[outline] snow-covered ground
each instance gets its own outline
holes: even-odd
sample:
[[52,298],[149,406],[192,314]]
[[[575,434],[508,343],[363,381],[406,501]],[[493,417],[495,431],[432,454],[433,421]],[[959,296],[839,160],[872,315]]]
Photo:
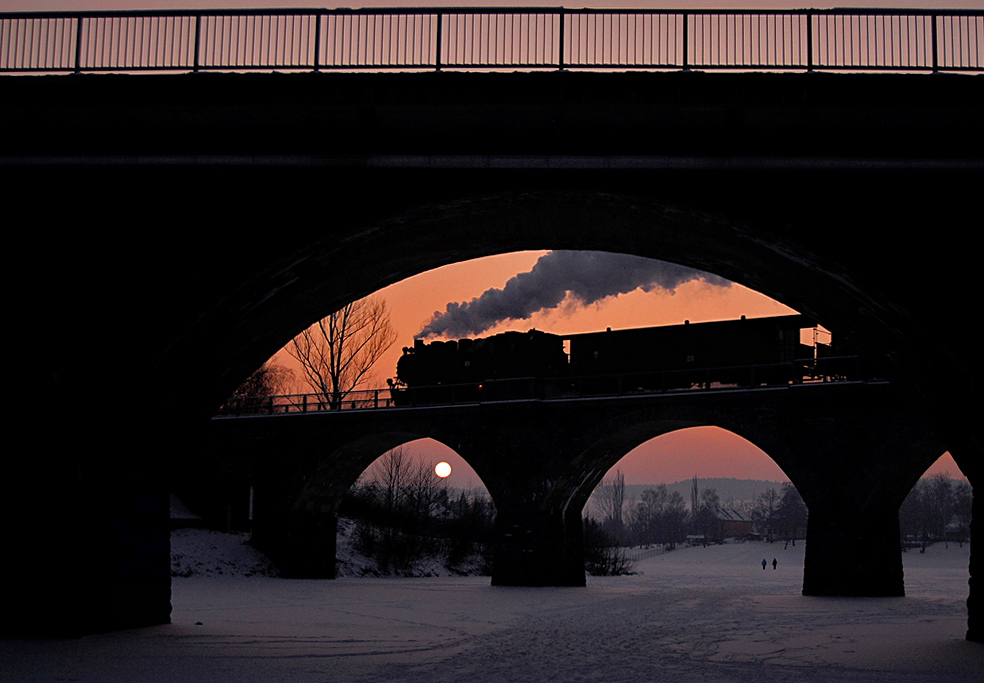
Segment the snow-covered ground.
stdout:
[[173,579],[173,624],[69,640],[0,640],[0,680],[34,682],[257,682],[336,683],[380,681],[442,682],[529,681],[793,681],[976,682],[984,681],[984,646],[965,642],[968,548],[936,546],[904,556],[908,597],[877,599],[807,598],[800,595],[804,544],[784,550],[782,544],[750,543],[678,550],[636,564],[637,575],[589,579],[587,588],[491,588],[488,578],[343,578],[333,581],[286,580],[228,569]]
[[[375,560],[359,553],[355,547],[356,521],[339,517],[336,553],[336,573],[338,577],[369,577],[382,575]],[[447,568],[444,557],[423,557],[401,572],[401,576],[419,578],[426,577],[481,576],[483,561],[476,553],[453,569]]]
[[276,576],[277,572],[266,557],[249,544],[250,533],[225,533],[207,529],[184,528],[171,531],[171,572],[173,577],[212,576],[231,576],[246,577],[259,575]]

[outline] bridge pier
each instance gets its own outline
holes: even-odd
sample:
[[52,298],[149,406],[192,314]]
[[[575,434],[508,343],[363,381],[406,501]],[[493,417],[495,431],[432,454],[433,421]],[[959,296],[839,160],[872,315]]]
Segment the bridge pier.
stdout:
[[781,442],[767,448],[794,482],[808,506],[807,539],[804,572],[803,595],[815,596],[889,597],[905,595],[898,511],[903,499],[920,475],[946,450],[933,429],[890,386],[878,387],[870,385],[832,393],[816,401],[806,401],[785,411],[776,430],[783,433]]
[[21,636],[76,637],[91,633],[169,623],[171,610],[168,511],[168,497],[165,490],[135,489],[130,481],[124,487],[83,486],[65,482],[51,482],[65,473],[53,476],[50,470],[37,486],[18,484],[37,497],[20,509],[21,519],[7,539],[3,584],[8,595],[0,622],[0,634]]
[[[336,578],[337,511],[342,494],[330,487],[304,486],[305,479],[312,478],[317,471],[298,470],[290,459],[285,456],[277,460],[282,464],[292,462],[279,473],[275,467],[263,466],[255,468],[254,489],[255,501],[252,528],[252,543],[268,556],[284,578]],[[303,454],[307,448],[280,435],[279,440],[288,451],[278,451],[280,455],[291,450]],[[340,479],[348,481],[343,474]]]
[[980,502],[981,495],[974,495],[973,500],[971,527],[971,545],[969,586],[970,590],[967,602],[968,616],[968,630],[966,636],[967,640],[984,643],[984,561],[982,561],[984,544],[984,507]]
[[495,528],[496,545],[494,550],[491,584],[501,586],[585,586],[583,528],[580,512],[570,515],[512,509],[498,510]]
[[169,623],[171,610],[170,594],[169,496],[159,466],[162,446],[155,448],[144,438],[151,426],[131,416],[100,419],[79,408],[75,415],[61,416],[57,426],[40,420],[32,431],[34,438],[9,474],[2,501],[6,522],[4,550],[6,554],[0,574],[6,597],[0,616],[0,633],[8,636],[75,637],[98,632]]
[[300,512],[292,511],[273,520],[258,523],[253,530],[253,543],[271,558],[283,578],[332,579],[336,577],[337,516],[334,512],[328,513]]
[[845,596],[884,597],[905,595],[898,517],[898,510],[878,511],[850,510],[833,503],[828,505],[811,505],[809,513],[804,574],[803,595],[816,596]]

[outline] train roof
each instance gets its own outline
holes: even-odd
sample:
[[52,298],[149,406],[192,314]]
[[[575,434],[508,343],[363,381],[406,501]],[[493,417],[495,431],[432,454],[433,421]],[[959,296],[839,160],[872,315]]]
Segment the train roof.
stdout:
[[817,326],[816,321],[802,314],[791,315],[749,318],[743,317],[736,319],[692,323],[688,321],[682,324],[613,330],[610,328],[606,331],[557,335],[566,340],[591,337],[608,333],[630,334],[634,333],[643,334],[659,330],[673,331],[699,327],[703,331],[719,331],[724,334],[731,328],[739,326],[784,329],[805,329]]

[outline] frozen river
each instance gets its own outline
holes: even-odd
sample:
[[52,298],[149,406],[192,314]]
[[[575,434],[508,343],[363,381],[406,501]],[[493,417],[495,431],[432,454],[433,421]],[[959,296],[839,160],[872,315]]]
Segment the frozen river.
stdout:
[[859,599],[801,597],[803,543],[783,551],[782,544],[751,543],[680,550],[636,564],[637,576],[589,578],[587,588],[534,589],[491,587],[487,578],[285,580],[262,577],[193,577],[173,580],[173,624],[72,640],[0,640],[0,680],[28,682],[245,682],[342,683],[358,681],[480,682],[489,681],[801,681],[918,681],[979,682],[984,680],[984,645],[965,642],[968,548],[934,546],[925,554],[905,554],[907,597]]

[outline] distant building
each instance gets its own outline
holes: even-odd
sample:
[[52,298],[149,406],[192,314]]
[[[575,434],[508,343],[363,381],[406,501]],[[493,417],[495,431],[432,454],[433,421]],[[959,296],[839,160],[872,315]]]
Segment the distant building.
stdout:
[[753,532],[753,523],[751,517],[746,514],[736,510],[724,508],[719,508],[715,515],[715,527],[712,535],[713,539],[718,541],[728,538],[744,538],[750,536]]

